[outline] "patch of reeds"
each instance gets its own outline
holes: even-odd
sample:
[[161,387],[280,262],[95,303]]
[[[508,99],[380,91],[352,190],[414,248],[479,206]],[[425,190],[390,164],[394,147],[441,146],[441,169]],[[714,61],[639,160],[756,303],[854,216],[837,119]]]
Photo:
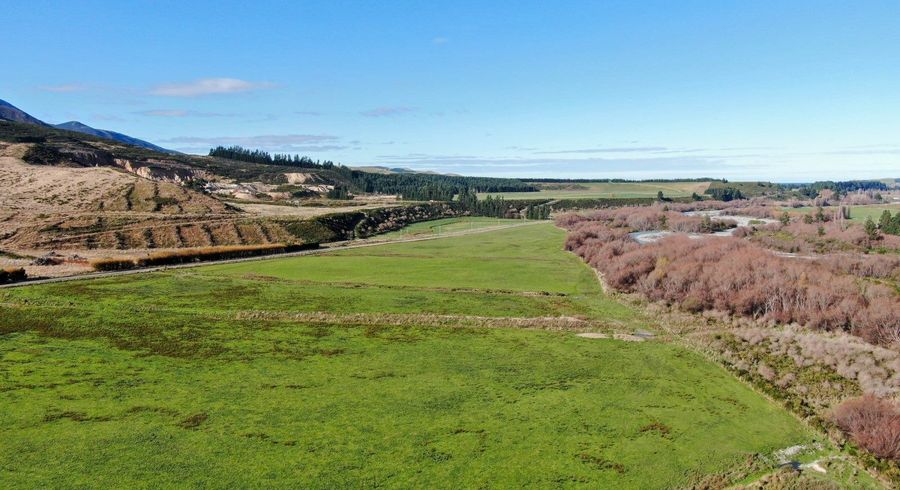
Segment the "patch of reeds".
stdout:
[[490,317],[461,315],[364,313],[340,314],[324,312],[292,313],[264,311],[243,311],[237,313],[236,320],[296,321],[295,322],[318,324],[398,326],[416,326],[488,328],[520,328],[559,331],[591,331],[609,326],[592,321],[571,317]]
[[153,253],[143,257],[102,258],[91,261],[91,266],[97,271],[113,271],[155,266],[232,259],[291,252],[318,248],[318,244],[273,244],[216,246],[185,249]]

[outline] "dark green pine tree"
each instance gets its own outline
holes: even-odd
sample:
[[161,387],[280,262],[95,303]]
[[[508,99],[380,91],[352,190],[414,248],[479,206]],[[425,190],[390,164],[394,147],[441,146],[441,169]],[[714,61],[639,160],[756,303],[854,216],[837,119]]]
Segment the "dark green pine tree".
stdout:
[[881,215],[879,221],[879,227],[883,233],[893,233],[893,228],[892,226],[893,222],[890,210],[885,209]]
[[869,216],[865,222],[864,227],[867,237],[871,240],[877,240],[879,237],[879,231],[874,221]]

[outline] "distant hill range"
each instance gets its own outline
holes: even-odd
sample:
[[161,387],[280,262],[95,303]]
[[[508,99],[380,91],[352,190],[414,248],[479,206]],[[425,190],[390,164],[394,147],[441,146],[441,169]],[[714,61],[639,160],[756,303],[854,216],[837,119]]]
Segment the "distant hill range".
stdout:
[[0,120],[31,124],[46,127],[53,127],[59,129],[81,133],[153,150],[168,153],[178,153],[171,150],[166,149],[143,140],[120,133],[112,131],[94,128],[77,121],[71,121],[54,125],[46,123],[32,116],[4,100],[0,100]]
[[4,120],[23,123],[32,124],[49,127],[50,125],[37,119],[5,101],[0,98],[0,120]]
[[459,174],[449,173],[443,173],[432,171],[421,171],[405,168],[393,168],[385,166],[355,166],[351,169],[367,172],[387,175],[394,174],[419,174],[436,175],[459,176]]
[[143,140],[138,139],[121,133],[107,130],[93,128],[77,121],[71,121],[60,124],[54,125],[55,128],[92,135],[98,137],[112,140],[145,148],[168,153],[174,153],[174,151],[166,149]]

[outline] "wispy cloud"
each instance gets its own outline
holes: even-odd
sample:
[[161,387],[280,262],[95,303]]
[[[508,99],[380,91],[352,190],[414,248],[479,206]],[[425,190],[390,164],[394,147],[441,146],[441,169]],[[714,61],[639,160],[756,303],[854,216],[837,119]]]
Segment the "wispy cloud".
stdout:
[[340,142],[341,138],[333,135],[321,134],[296,134],[239,136],[213,136],[209,137],[197,136],[185,136],[166,139],[159,142],[174,146],[179,150],[188,152],[195,151],[205,152],[211,147],[219,146],[238,145],[250,148],[257,148],[269,151],[296,153],[333,151],[346,150],[348,146]]
[[450,39],[446,37],[436,37],[432,39],[432,43],[436,45],[441,45],[446,44],[450,42]]
[[339,140],[339,137],[331,135],[287,134],[285,135],[228,136],[208,137],[185,136],[172,138],[162,141],[174,143],[201,143],[224,144],[235,144],[265,146],[318,143]]
[[361,112],[360,114],[367,117],[382,117],[393,116],[413,112],[416,110],[413,108],[401,106],[383,106]]
[[[765,149],[762,147],[701,148],[695,147],[679,147],[674,148],[659,146],[630,146],[628,147],[606,147],[586,148],[555,150],[539,150],[535,148],[531,149],[531,153],[535,155],[596,154],[632,154],[641,153],[649,155],[663,155],[692,154],[699,156],[711,158],[704,153],[713,152],[728,152],[741,150],[760,149]],[[728,155],[733,158],[743,156],[760,156],[759,155]],[[519,147],[509,147],[506,149],[513,149],[524,150],[527,148]]]
[[855,145],[849,146],[846,148],[857,149],[864,149],[887,148],[895,148],[900,147],[900,145],[893,143],[880,143],[876,144]]
[[665,147],[651,147],[606,147],[596,148],[576,149],[547,151],[535,151],[534,154],[584,154],[607,153],[657,152],[666,151],[670,150]]
[[[620,176],[629,174],[640,175],[663,175],[705,177],[737,164],[725,160],[720,157],[672,157],[616,158],[590,157],[562,159],[547,158],[483,157],[468,155],[433,155],[416,153],[401,155],[380,155],[372,165],[403,166],[420,170],[432,170],[444,172],[457,172],[473,175],[528,175],[585,177]],[[740,164],[745,169],[752,166]]]
[[55,93],[64,93],[81,92],[89,90],[90,87],[84,84],[76,83],[69,84],[65,84],[52,86],[43,86],[38,88],[43,91]]
[[134,114],[144,115],[143,116],[176,118],[187,117],[235,117],[239,114],[231,113],[205,112],[188,110],[172,109],[154,109],[152,110],[139,111]]
[[872,148],[868,149],[848,149],[825,152],[825,154],[836,155],[900,155],[900,147],[895,147],[893,148],[885,146],[885,147]]
[[118,122],[124,120],[123,118],[117,115],[109,114],[92,114],[91,117],[93,120],[108,121],[114,121]]
[[177,83],[163,84],[152,88],[149,92],[152,95],[174,97],[193,97],[217,94],[228,94],[254,91],[264,89],[273,88],[275,84],[268,82],[256,82],[230,78],[207,78],[184,83]]
[[818,154],[779,155],[774,160],[771,155],[729,154],[723,152],[716,155],[667,155],[663,154],[555,157],[551,155],[524,157],[498,156],[476,156],[461,154],[427,154],[421,153],[385,154],[368,161],[356,161],[357,165],[375,165],[469,175],[550,178],[623,178],[632,179],[655,178],[691,178],[724,177],[737,180],[759,179],[761,175],[778,182],[801,182],[810,180],[808,174],[800,164],[812,160],[818,167],[818,179],[878,178],[895,173],[896,161],[892,156],[886,156],[861,166],[849,166],[837,159],[824,159]]
[[318,116],[322,115],[322,113],[317,111],[295,111],[294,113],[295,115],[308,116]]

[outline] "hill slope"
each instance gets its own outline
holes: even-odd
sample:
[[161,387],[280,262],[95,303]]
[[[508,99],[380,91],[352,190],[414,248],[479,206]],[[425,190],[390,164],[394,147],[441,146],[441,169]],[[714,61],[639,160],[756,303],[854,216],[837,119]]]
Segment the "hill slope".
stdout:
[[0,120],[3,120],[22,123],[31,124],[42,126],[50,126],[42,121],[41,121],[9,103],[1,99],[0,100]]
[[27,124],[45,127],[51,127],[63,130],[76,132],[123,143],[165,153],[176,153],[171,150],[168,150],[143,140],[113,131],[94,128],[77,121],[71,121],[54,125],[46,123],[34,117],[15,106],[1,99],[0,100],[0,120]]
[[55,128],[77,132],[116,141],[161,152],[170,153],[175,153],[171,150],[166,149],[143,140],[120,133],[108,130],[98,129],[89,126],[77,121],[71,121],[54,125]]
[[221,180],[231,180],[243,182],[257,181],[277,183],[287,183],[288,179],[284,174],[300,172],[322,175],[324,181],[332,182],[341,177],[336,172],[322,169],[300,169],[296,167],[239,161],[222,158],[168,153],[83,133],[77,133],[51,127],[0,120],[0,141],[10,144],[23,143],[31,145],[30,151],[21,156],[29,164],[64,166],[105,166],[122,168],[147,178],[176,182],[182,182],[200,179],[212,181]]

